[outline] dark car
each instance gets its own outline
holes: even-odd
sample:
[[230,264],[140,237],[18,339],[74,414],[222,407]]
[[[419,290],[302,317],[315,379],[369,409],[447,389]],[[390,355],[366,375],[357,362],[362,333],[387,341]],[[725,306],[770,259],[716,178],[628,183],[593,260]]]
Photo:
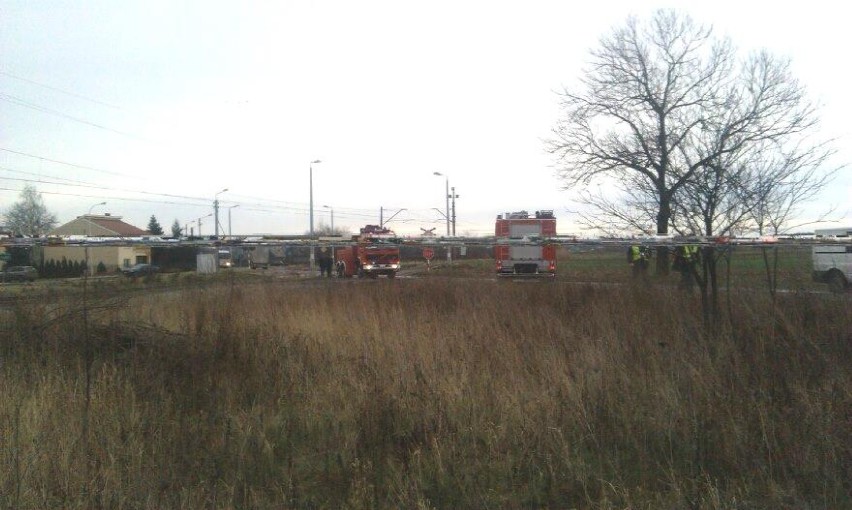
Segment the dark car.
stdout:
[[11,266],[4,269],[0,274],[0,281],[7,282],[22,281],[20,282],[33,281],[38,277],[38,271],[33,266]]
[[122,273],[126,276],[131,277],[135,277],[151,275],[159,272],[159,267],[151,264],[143,263],[139,263],[129,267],[122,268]]

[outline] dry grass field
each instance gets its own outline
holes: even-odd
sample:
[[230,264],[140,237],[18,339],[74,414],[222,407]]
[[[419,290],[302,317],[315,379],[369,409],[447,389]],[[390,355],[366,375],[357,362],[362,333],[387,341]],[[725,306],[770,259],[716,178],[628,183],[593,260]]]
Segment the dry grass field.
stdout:
[[[113,289],[93,288],[87,295],[52,293],[49,299],[20,303],[0,312],[0,509],[70,508],[532,508],[653,509],[852,508],[852,306],[849,297],[801,292],[783,293],[773,303],[765,292],[731,291],[732,313],[711,335],[702,324],[698,297],[664,286],[574,284],[564,263],[559,281],[518,283],[471,279],[433,278],[360,281],[221,278],[205,286],[126,293],[134,284],[121,281]],[[458,267],[465,276],[479,266],[473,262]]]

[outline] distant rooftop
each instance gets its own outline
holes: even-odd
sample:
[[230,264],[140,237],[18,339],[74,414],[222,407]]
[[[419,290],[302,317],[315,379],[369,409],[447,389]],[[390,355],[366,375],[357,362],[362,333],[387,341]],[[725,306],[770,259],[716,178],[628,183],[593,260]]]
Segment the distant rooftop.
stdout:
[[69,236],[73,235],[103,237],[137,237],[147,235],[149,232],[122,221],[122,216],[115,216],[108,213],[100,215],[93,215],[89,214],[81,216],[51,231],[49,235]]

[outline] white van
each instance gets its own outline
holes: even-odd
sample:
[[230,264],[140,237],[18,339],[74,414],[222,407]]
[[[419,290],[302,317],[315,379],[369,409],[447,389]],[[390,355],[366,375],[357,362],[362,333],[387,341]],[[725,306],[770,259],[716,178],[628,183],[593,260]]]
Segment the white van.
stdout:
[[836,245],[830,244],[823,244],[812,247],[813,273],[813,280],[827,284],[832,292],[840,293],[849,288],[852,281],[852,242],[843,242]]

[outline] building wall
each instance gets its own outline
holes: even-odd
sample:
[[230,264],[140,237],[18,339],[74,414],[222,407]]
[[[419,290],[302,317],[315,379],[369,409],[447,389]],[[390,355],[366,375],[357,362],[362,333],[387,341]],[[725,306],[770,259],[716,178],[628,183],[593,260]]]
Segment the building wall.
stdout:
[[118,252],[117,263],[119,267],[128,267],[138,263],[150,263],[151,259],[151,248],[147,246],[130,246],[126,247],[118,247],[119,251]]
[[[147,246],[89,246],[89,256],[90,266],[94,269],[98,268],[99,263],[103,263],[107,272],[113,272],[123,267],[127,267],[139,262],[150,262],[151,248]],[[69,261],[85,262],[86,258],[85,246],[79,245],[72,246],[43,246],[43,262],[47,264],[48,260],[61,261],[63,257]]]

